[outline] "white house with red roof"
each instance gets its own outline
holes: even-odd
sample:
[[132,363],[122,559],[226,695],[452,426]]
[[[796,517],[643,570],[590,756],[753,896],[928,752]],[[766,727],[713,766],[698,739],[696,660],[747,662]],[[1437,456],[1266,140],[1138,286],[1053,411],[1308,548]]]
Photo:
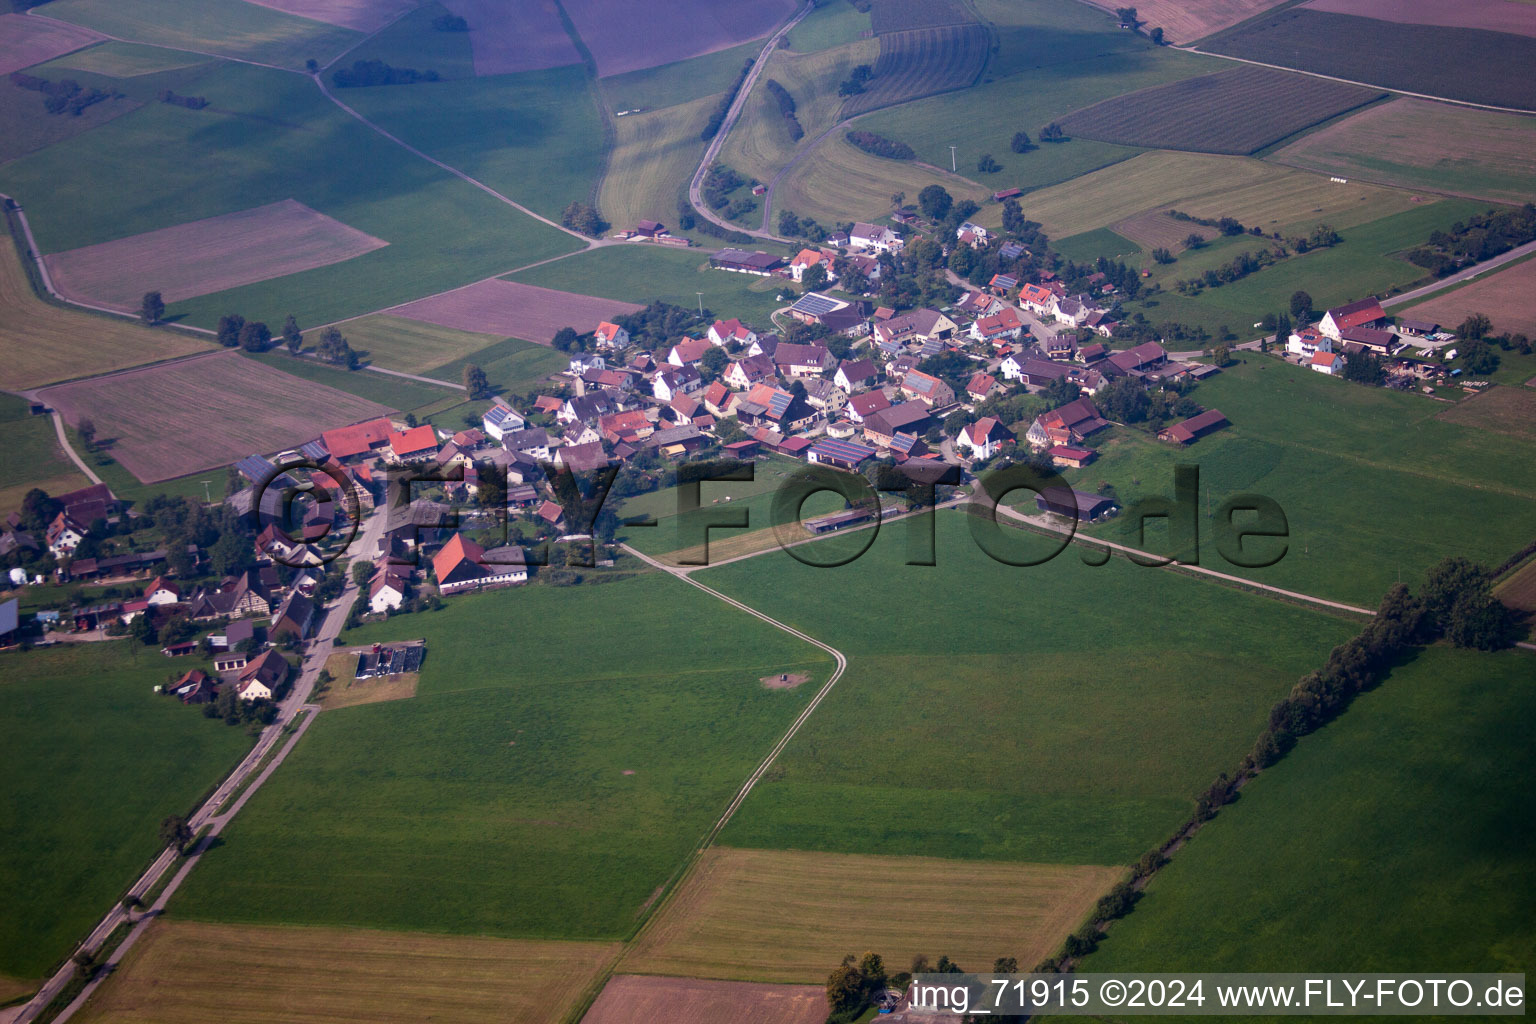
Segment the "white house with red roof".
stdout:
[[1351,328],[1375,326],[1387,318],[1377,298],[1371,297],[1328,310],[1318,324],[1318,330],[1324,335],[1336,341],[1342,340],[1342,332]]
[[851,396],[845,411],[849,420],[856,424],[862,425],[866,417],[892,407],[891,402],[882,389],[877,389]]
[[734,342],[744,345],[749,345],[758,340],[758,335],[738,319],[734,318],[729,320],[717,320],[711,326],[708,332],[708,339],[714,346],[724,346]]
[[144,593],[144,598],[149,606],[160,606],[177,603],[180,599],[180,592],[178,586],[162,577],[157,577],[149,584]]
[[698,366],[705,352],[714,347],[709,339],[684,339],[673,346],[668,354],[667,362],[675,367]]
[[970,335],[976,340],[996,343],[1001,340],[1014,340],[1020,337],[1024,323],[1018,312],[1013,307],[1005,307],[996,313],[976,320],[971,326]]
[[438,439],[432,426],[427,423],[390,435],[388,446],[394,459],[398,461],[413,461],[436,457],[439,446]]
[[1056,296],[1051,290],[1038,284],[1029,283],[1022,286],[1020,293],[1018,303],[1021,308],[1040,317],[1053,315],[1053,306]]
[[792,279],[797,283],[801,282],[806,271],[817,265],[823,265],[828,283],[834,282],[838,279],[832,267],[832,256],[819,250],[804,247],[790,262],[789,269]]
[[630,342],[630,336],[626,329],[619,325],[606,321],[599,324],[594,333],[594,341],[599,349],[616,350],[627,348]]
[[56,558],[72,554],[86,536],[86,528],[68,516],[67,512],[59,512],[52,521],[47,529],[45,537],[49,550]]
[[997,418],[988,416],[967,425],[962,429],[957,439],[957,445],[969,451],[972,458],[978,460],[990,459],[1011,436]]
[[1342,373],[1346,364],[1346,357],[1342,354],[1329,351],[1318,351],[1311,357],[1310,368],[1314,371],[1319,372],[1330,376]]

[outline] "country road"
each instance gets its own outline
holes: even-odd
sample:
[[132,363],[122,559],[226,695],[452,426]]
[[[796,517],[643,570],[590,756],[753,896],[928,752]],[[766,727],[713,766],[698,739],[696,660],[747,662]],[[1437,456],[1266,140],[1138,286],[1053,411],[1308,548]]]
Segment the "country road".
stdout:
[[719,128],[709,144],[689,184],[688,193],[690,203],[698,214],[721,228],[732,231],[742,231],[753,236],[792,245],[792,240],[775,235],[765,230],[747,230],[718,217],[703,203],[701,193],[702,182],[709,168],[713,164],[731,129],[738,119],[752,89],[780,40],[814,8],[815,4],[808,0],[794,16],[779,28],[763,47],[737,92]]
[[1432,283],[1381,301],[1383,308],[1408,304],[1469,280],[1536,252],[1536,241],[1533,241]]
[[[264,729],[253,748],[223,782],[187,820],[194,834],[207,825],[210,831],[186,858],[167,847],[129,889],[127,895],[141,897],[154,888],[168,872],[176,871],[151,908],[133,920],[132,930],[78,997],[54,1020],[65,1022],[112,972],[119,960],[159,914],[210,845],[291,751],[321,709],[307,702],[359,589],[349,576],[342,594],[324,607],[324,619],[308,644],[297,681],[279,706],[277,719]],[[70,982],[74,969],[73,961],[67,960],[14,1018],[13,1024],[30,1024]],[[383,531],[386,517],[378,511],[367,521],[347,549],[346,556],[367,559]],[[116,902],[77,949],[94,952],[117,927],[130,917],[120,904]],[[269,763],[262,767],[263,758],[284,738],[286,728],[303,710],[310,713]],[[227,812],[220,809],[250,778],[251,782]],[[252,777],[259,765],[261,774]]]

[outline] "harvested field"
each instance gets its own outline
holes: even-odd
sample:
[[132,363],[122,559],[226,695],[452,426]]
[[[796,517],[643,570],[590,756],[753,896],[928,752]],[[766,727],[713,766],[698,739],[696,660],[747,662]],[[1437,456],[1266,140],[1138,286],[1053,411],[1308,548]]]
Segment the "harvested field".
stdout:
[[1459,0],[1449,4],[1441,0],[1310,0],[1305,6],[1313,10],[1372,18],[1406,24],[1479,29],[1536,37],[1536,6],[1507,0]]
[[868,90],[845,100],[841,114],[845,118],[926,96],[969,87],[974,84],[985,66],[989,52],[990,38],[985,28],[973,22],[969,23],[885,33],[879,36],[880,52]]
[[576,294],[497,279],[481,282],[400,306],[387,311],[393,315],[468,331],[508,336],[547,345],[562,327],[571,326],[579,332],[591,331],[605,319],[640,310],[640,305]]
[[250,0],[263,6],[318,21],[364,32],[374,32],[418,5],[418,0]]
[[1099,896],[1124,875],[1124,868],[966,861],[919,857],[897,857],[717,848],[708,850],[699,866],[636,940],[621,966],[628,971],[746,980],[819,983],[846,952],[878,950],[889,964],[906,964],[915,954],[948,955],[965,966],[985,964],[1000,956],[1017,956],[1021,963],[1037,963],[1077,926]]
[[1473,313],[1483,313],[1489,316],[1497,332],[1523,333],[1536,337],[1536,259],[1526,259],[1466,285],[1456,288],[1408,309],[1395,311],[1403,316],[1415,319],[1429,319],[1454,326]]
[[767,35],[795,10],[795,0],[734,0],[728,4],[710,0],[674,0],[670,3],[649,5],[618,2],[614,0],[565,0],[564,6],[596,62],[600,77],[663,65],[721,50]]
[[581,57],[564,26],[554,0],[527,0],[508,5],[504,0],[443,0],[443,5],[468,23],[475,73],[484,76],[550,68],[581,62]]
[[[247,1024],[288,1024],[299,1021],[368,1021],[372,1024],[416,1024],[427,1019],[469,1024],[480,1022],[556,1022],[572,1011],[617,952],[617,944],[446,937],[426,934],[308,928],[255,927],[160,920],[129,951],[110,984],[103,987],[80,1019],[93,1022],[173,1024],[205,1024],[213,1019]],[[208,964],[239,961],[239,971],[209,972]]]
[[209,350],[211,343],[195,335],[174,330],[152,329],[136,323],[42,302],[33,292],[14,246],[5,243],[0,254],[0,387],[17,391],[65,379],[116,370],[162,359]]
[[276,451],[312,439],[326,426],[350,424],[392,411],[386,407],[285,373],[232,352],[222,352],[53,387],[39,393],[40,399],[57,408],[72,425],[89,416],[96,425],[99,444],[143,483],[152,483],[230,464],[244,455]]
[[1505,605],[1536,618],[1536,559],[1529,562],[1497,587],[1494,592]]
[[1330,175],[1367,179],[1409,188],[1422,188],[1504,202],[1521,203],[1536,199],[1536,118],[1478,110],[1404,97],[1362,111],[1308,135],[1271,155],[1274,161]]
[[1150,209],[1175,209],[1208,219],[1230,216],[1267,230],[1295,231],[1325,222],[1340,230],[1424,205],[1401,191],[1352,182],[1344,186],[1314,174],[1291,171],[1248,158],[1175,152],[1151,152],[1026,196],[1023,201],[1024,214],[1043,223],[1051,237],[1065,237],[1143,215]]
[[1196,234],[1207,241],[1217,236],[1218,231],[1192,222],[1180,221],[1169,216],[1165,210],[1157,209],[1142,213],[1110,225],[1114,232],[1137,243],[1146,251],[1161,247],[1176,251],[1186,248],[1186,241],[1191,234]]
[[146,290],[159,290],[167,304],[338,263],[384,247],[389,243],[350,227],[291,199],[234,213],[208,218],[47,256],[45,260],[59,293],[80,301],[129,312],[136,310]]
[[101,41],[104,36],[83,27],[42,17],[8,13],[0,16],[0,74],[6,74],[44,62],[56,57]]
[[1069,134],[1122,145],[1242,155],[1247,155],[1312,126],[1383,97],[1382,92],[1273,69],[1245,66],[1138,91],[1090,106],[1070,114],[1060,122]]
[[[1536,37],[1478,29],[1400,23],[1295,6],[1263,17],[1205,42],[1204,49],[1223,54],[1330,76],[1347,67],[1349,79],[1374,86],[1522,110],[1536,110],[1536,76],[1508,73],[1510,68],[1527,68],[1536,63]],[[1454,11],[1460,4],[1444,5]]]
[[[1141,0],[1136,6],[1138,16],[1145,24],[1145,28],[1162,27],[1168,40],[1178,44],[1186,44],[1241,22],[1279,4],[1283,0]],[[1113,14],[1117,7],[1127,5],[1109,0],[1087,0]]]
[[890,214],[888,197],[898,190],[915,197],[926,184],[941,184],[957,199],[969,198],[982,203],[990,194],[989,187],[943,169],[916,161],[897,161],[870,155],[850,145],[840,133],[831,134],[788,171],[775,190],[775,209],[790,209],[800,216],[812,216],[824,223],[835,223],[848,218],[875,220]]
[[828,1015],[824,985],[773,985],[680,978],[620,975],[612,977],[582,1020],[582,1024],[649,1024],[660,1021],[677,1024],[818,1024]]
[[1536,392],[1521,386],[1494,386],[1472,398],[1458,403],[1439,415],[1440,419],[1530,441],[1536,441]]

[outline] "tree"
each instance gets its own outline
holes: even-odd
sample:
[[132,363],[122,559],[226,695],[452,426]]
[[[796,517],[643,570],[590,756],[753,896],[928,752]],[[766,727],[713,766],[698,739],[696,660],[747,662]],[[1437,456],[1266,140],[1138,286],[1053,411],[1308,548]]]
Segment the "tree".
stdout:
[[989,152],[981,156],[978,160],[977,169],[979,173],[994,173],[1000,171],[1002,167]]
[[1168,265],[1177,261],[1171,251],[1165,247],[1158,247],[1153,250],[1151,255],[1156,263],[1163,265]]
[[153,325],[160,323],[165,315],[165,305],[160,291],[149,291],[144,294],[141,302],[140,317],[146,324]]
[[1212,359],[1214,364],[1218,367],[1226,367],[1232,363],[1232,359],[1229,347],[1224,344],[1216,346],[1213,350]]
[[1164,36],[1164,30],[1160,27],[1155,27],[1150,30],[1149,35],[1150,40],[1155,44],[1159,45],[1163,45],[1165,41]]
[[594,208],[584,203],[573,201],[563,210],[561,223],[566,227],[592,237],[600,237],[610,225],[604,220]]
[[93,447],[96,434],[96,427],[92,419],[87,417],[80,419],[76,426],[76,430],[80,435],[86,446],[89,449]]
[[296,319],[293,314],[289,314],[285,319],[282,329],[282,335],[285,345],[291,353],[297,354],[301,351],[303,344],[303,336],[298,326]]
[[193,835],[192,830],[185,817],[178,815],[171,815],[162,820],[159,830],[159,837],[168,846],[173,846],[180,852],[184,852]]
[[373,574],[373,566],[363,561],[356,561],[351,568],[351,576],[354,584],[360,589],[367,586]]
[[490,390],[490,386],[487,375],[481,366],[472,363],[465,366],[463,372],[463,383],[466,391],[472,399],[483,399]]
[[1013,135],[1010,144],[1012,151],[1020,154],[1028,152],[1036,148],[1029,135],[1026,131],[1020,130]]
[[208,553],[212,569],[220,577],[234,576],[246,566],[251,547],[250,541],[237,530],[230,529],[223,531]]
[[317,348],[317,355],[323,361],[336,365],[351,365],[352,351],[349,344],[338,328],[332,326],[324,329],[321,334]]
[[311,58],[306,60],[305,65],[306,69],[311,75],[319,73],[320,68],[317,60]]
[[1468,316],[1459,326],[1456,330],[1456,334],[1465,341],[1479,341],[1487,337],[1491,333],[1493,328],[1490,318],[1482,313],[1475,313]]
[[580,337],[574,328],[567,326],[558,330],[553,337],[551,343],[552,347],[562,352],[580,351]]
[[1461,359],[1465,368],[1470,372],[1477,375],[1491,374],[1497,369],[1501,361],[1500,356],[1483,340],[1474,340],[1466,343],[1461,350]]
[[919,207],[925,217],[931,220],[941,220],[950,212],[953,202],[952,196],[941,186],[937,184],[932,184],[923,188],[920,192],[918,198]]
[[891,205],[894,209],[900,209],[904,206],[906,195],[904,191],[897,191],[891,195],[890,199]]
[[820,289],[826,286],[828,282],[826,267],[824,262],[819,262],[803,271],[801,283],[805,290],[812,291]]
[[265,352],[271,345],[271,332],[265,323],[258,321],[245,323],[240,330],[238,339],[240,347],[245,351],[253,353]]
[[[724,347],[712,346],[701,355],[700,367],[703,376],[710,380],[717,379],[729,367],[730,357]],[[819,265],[814,269],[822,269]]]
[[1192,233],[1184,239],[1185,248],[1192,250],[1197,250],[1204,247],[1205,241],[1204,237],[1198,233]]
[[1061,126],[1054,121],[1043,128],[1040,133],[1040,139],[1044,142],[1058,143],[1066,141],[1068,138]]
[[1380,358],[1368,352],[1361,352],[1347,358],[1344,369],[1344,376],[1346,380],[1370,386],[1379,386],[1386,381],[1386,371]]
[[239,343],[240,333],[245,324],[245,318],[237,314],[228,314],[220,317],[217,327],[217,339],[222,346],[229,348],[237,347]]
[[1291,316],[1300,321],[1304,321],[1311,318],[1313,310],[1313,300],[1309,293],[1303,290],[1297,290],[1291,297],[1289,307]]

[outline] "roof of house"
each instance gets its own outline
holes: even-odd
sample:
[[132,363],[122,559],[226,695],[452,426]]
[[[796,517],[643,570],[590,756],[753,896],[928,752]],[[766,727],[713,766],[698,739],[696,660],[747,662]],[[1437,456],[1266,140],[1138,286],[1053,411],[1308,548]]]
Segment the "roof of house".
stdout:
[[942,389],[947,389],[948,385],[938,378],[918,370],[912,370],[903,378],[902,387],[921,397],[927,398],[941,393]]
[[1017,311],[1011,307],[1006,307],[996,313],[982,318],[977,321],[977,328],[984,335],[1010,332],[1022,328],[1023,322]]
[[478,564],[484,553],[483,548],[473,541],[466,539],[461,533],[454,533],[447,543],[433,555],[432,561],[433,571],[439,582],[447,580],[462,563],[467,562]]
[[829,354],[825,347],[818,345],[804,345],[781,343],[776,347],[773,359],[778,366],[805,365],[824,366]]
[[1320,351],[1314,354],[1311,361],[1312,365],[1317,365],[1331,367],[1341,358],[1336,353]]
[[930,409],[923,403],[914,401],[891,406],[865,416],[866,429],[888,436],[893,435],[903,428],[926,419],[930,416]]
[[540,505],[536,513],[539,517],[552,524],[559,522],[563,518],[564,508],[556,502],[546,499]]
[[838,371],[851,383],[868,380],[876,376],[878,371],[872,360],[864,359],[858,360],[843,360]]
[[980,372],[972,377],[968,383],[966,389],[968,394],[986,396],[997,384],[996,379],[988,373]]
[[349,426],[326,431],[322,435],[322,440],[332,457],[344,458],[364,453],[388,440],[393,428],[388,419],[380,418]]
[[439,445],[433,427],[427,423],[401,432],[393,433],[389,439],[389,445],[396,455],[421,452],[429,449],[435,451]]
[[600,341],[611,341],[623,330],[619,325],[605,321],[600,323],[594,332],[595,338]]
[[891,402],[882,390],[874,390],[852,396],[849,401],[850,407],[861,417],[866,417],[874,413],[891,407]]
[[997,418],[989,416],[977,420],[963,428],[963,432],[970,443],[976,446],[981,446],[992,440],[1001,440],[1005,438],[1007,433]]
[[1354,327],[1384,319],[1386,315],[1377,298],[1371,297],[1330,309],[1326,312],[1339,329]]
[[1086,460],[1095,454],[1094,450],[1066,445],[1056,445],[1051,448],[1048,454],[1053,457],[1078,461]]
[[823,438],[811,446],[811,452],[816,454],[818,458],[826,458],[854,465],[875,455],[875,449],[852,441],[830,438]]
[[1355,326],[1341,329],[1340,333],[1341,341],[1352,342],[1370,347],[1388,349],[1398,341],[1397,336],[1389,331],[1372,328]]
[[564,446],[557,451],[555,459],[575,472],[597,469],[608,465],[609,459],[600,442],[590,442],[586,444]]
[[711,260],[717,264],[722,263],[744,266],[764,270],[771,270],[783,262],[781,257],[757,251],[750,252],[738,249],[722,249]]
[[1228,420],[1219,410],[1211,409],[1198,414],[1165,429],[1165,433],[1175,440],[1185,443],[1192,441],[1209,432],[1227,424]]

